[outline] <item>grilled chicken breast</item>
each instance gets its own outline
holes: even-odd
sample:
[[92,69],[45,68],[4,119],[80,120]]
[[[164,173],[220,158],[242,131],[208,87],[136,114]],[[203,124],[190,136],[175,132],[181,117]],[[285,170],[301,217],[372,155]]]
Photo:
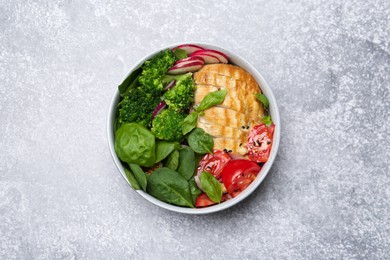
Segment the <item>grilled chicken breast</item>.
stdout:
[[208,93],[223,89],[227,89],[227,94],[222,104],[213,107],[204,111],[204,115],[198,117],[197,126],[203,129],[208,133],[213,136],[214,142],[214,149],[224,150],[225,149],[234,153],[239,153],[243,154],[243,149],[246,145],[249,133],[252,127],[261,123],[264,116],[264,110],[262,106],[256,98],[254,94],[261,93],[260,89],[252,75],[241,68],[230,64],[211,64],[205,66],[194,74],[194,79],[197,89],[195,93],[195,105],[199,104]]

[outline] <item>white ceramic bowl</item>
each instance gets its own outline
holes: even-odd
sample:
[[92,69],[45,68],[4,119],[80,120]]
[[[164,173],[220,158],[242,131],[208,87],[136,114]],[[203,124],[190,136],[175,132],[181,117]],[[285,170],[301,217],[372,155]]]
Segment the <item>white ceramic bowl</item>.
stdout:
[[[260,86],[262,91],[268,98],[270,105],[270,114],[275,126],[272,149],[268,161],[265,163],[256,179],[242,192],[236,197],[222,203],[203,208],[186,208],[169,204],[159,200],[141,190],[135,191],[144,198],[154,204],[161,207],[172,211],[189,214],[205,214],[220,211],[228,208],[240,202],[248,196],[257,188],[267,175],[275,159],[278,150],[280,139],[280,116],[275,98],[270,88],[267,83],[258,71],[244,59],[233,52],[223,48],[209,44],[190,42],[192,43],[179,43],[164,47],[148,55],[135,64],[130,70],[129,74],[125,78],[134,70],[157,53],[168,48],[172,48],[182,44],[196,44],[208,49],[212,49],[220,51],[229,56],[229,62],[241,67],[251,74],[252,74]],[[107,124],[107,130],[109,147],[114,161],[123,178],[130,184],[127,179],[122,165],[114,150],[114,131],[113,126],[117,105],[120,99],[120,95],[117,86],[114,86],[115,92],[110,105]]]

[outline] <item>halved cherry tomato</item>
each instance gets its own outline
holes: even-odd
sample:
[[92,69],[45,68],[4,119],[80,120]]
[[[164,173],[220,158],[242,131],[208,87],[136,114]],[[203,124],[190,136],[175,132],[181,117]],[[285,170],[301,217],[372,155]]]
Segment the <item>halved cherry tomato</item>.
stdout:
[[247,144],[248,154],[249,159],[255,162],[266,162],[268,159],[272,145],[272,140],[275,126],[273,123],[269,128],[264,124],[254,126],[249,135]]
[[222,172],[222,181],[226,188],[228,193],[233,197],[237,196],[240,192],[244,190],[257,176],[261,169],[259,165],[254,162],[247,160],[232,160],[226,164]]
[[199,176],[202,171],[204,171],[208,172],[212,174],[218,179],[220,179],[221,175],[221,173],[224,167],[231,159],[229,155],[226,152],[218,150],[214,149],[216,150],[213,150],[213,154],[206,154],[201,160],[197,169],[197,175]]
[[[217,203],[211,200],[206,194],[202,192],[197,198],[195,204],[196,207],[206,207],[212,205],[217,204]],[[221,201],[221,202],[225,201],[229,199],[226,195],[223,195]]]

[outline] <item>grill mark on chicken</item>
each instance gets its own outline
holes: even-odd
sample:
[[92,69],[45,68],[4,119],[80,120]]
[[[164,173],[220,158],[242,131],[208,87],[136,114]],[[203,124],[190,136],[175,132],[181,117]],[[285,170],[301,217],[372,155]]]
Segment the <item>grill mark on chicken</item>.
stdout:
[[248,73],[242,69],[233,65],[219,64],[205,65],[203,68],[194,74],[194,79],[197,89],[195,93],[195,105],[199,104],[208,93],[223,89],[227,89],[227,94],[224,101],[219,105],[215,106],[204,111],[204,114],[199,116],[197,126],[203,129],[213,137],[214,143],[214,149],[222,150],[227,149],[237,154],[241,144],[246,144],[250,130],[255,125],[260,124],[264,113],[263,108],[257,100],[255,96],[256,93],[261,93],[260,89],[253,77]]

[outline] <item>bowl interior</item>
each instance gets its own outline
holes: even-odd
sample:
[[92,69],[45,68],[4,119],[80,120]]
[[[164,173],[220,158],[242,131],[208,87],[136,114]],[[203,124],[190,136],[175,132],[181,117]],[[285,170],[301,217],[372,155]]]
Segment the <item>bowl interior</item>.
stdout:
[[[241,201],[251,194],[260,184],[264,179],[268,173],[275,159],[278,150],[280,139],[280,116],[275,98],[267,83],[257,70],[245,60],[238,55],[230,51],[223,48],[208,44],[191,42],[191,44],[196,44],[208,49],[212,49],[220,51],[228,55],[232,64],[242,67],[244,69],[252,75],[260,86],[262,91],[267,97],[269,100],[271,117],[275,125],[273,144],[269,158],[262,168],[257,178],[242,192],[236,197],[219,204],[204,208],[186,208],[173,205],[161,201],[141,190],[137,190],[137,193],[149,201],[156,205],[169,210],[182,213],[193,214],[205,214],[220,211],[230,207]],[[120,99],[120,95],[117,87],[110,105],[107,126],[108,141],[111,154],[118,169],[125,180],[130,184],[127,179],[122,164],[114,151],[114,130],[113,125],[117,108],[117,105]],[[158,50],[140,60],[140,61],[131,68],[130,73],[141,65],[147,60],[159,52],[161,50]],[[178,43],[160,49],[162,50],[174,47],[185,43]]]

